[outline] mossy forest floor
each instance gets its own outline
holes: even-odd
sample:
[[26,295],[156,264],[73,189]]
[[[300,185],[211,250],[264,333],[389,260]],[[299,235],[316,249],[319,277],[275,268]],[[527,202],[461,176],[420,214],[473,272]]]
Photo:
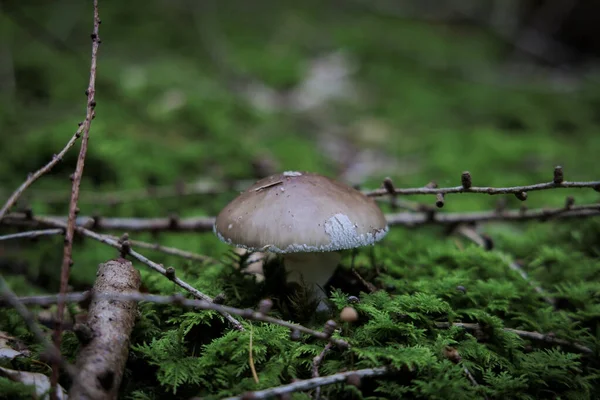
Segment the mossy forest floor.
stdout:
[[[94,194],[210,179],[218,183],[254,178],[257,160],[270,159],[278,170],[306,170],[336,177],[366,156],[367,173],[358,175],[362,188],[378,188],[386,175],[399,187],[419,187],[434,179],[441,186],[459,185],[461,171],[470,170],[475,186],[510,186],[551,181],[554,165],[564,166],[566,180],[599,180],[598,155],[600,148],[600,86],[584,79],[574,90],[556,90],[547,79],[522,77],[515,83],[499,66],[510,49],[507,44],[478,26],[433,24],[367,10],[355,3],[326,5],[313,1],[299,3],[227,1],[211,8],[208,2],[100,2],[102,44],[98,62],[97,104],[82,186],[81,215],[141,217],[214,215],[237,194],[232,190],[210,195],[142,199],[112,204],[94,203]],[[346,370],[390,365],[402,371],[390,379],[364,379],[360,388],[344,383],[322,388],[323,399],[600,399],[600,218],[572,221],[485,224],[480,229],[494,241],[490,252],[442,227],[394,228],[380,244],[345,256],[330,286],[335,313],[324,317],[275,307],[273,314],[320,330],[328,317],[338,321],[352,349],[328,352],[320,367],[321,376]],[[185,310],[177,306],[142,303],[121,390],[122,399],[215,399],[311,377],[312,361],[325,344],[307,335],[292,341],[287,328],[244,320],[245,332],[231,331],[216,313]],[[1,43],[12,64],[15,89],[3,91],[0,106],[0,201],[65,145],[83,117],[89,66],[89,34],[92,14],[89,2],[9,3],[0,15]],[[278,296],[274,282],[259,283],[239,272],[226,254],[232,250],[209,233],[136,233],[132,238],[180,248],[223,260],[216,265],[204,265],[152,251],[143,252],[157,262],[176,267],[179,276],[210,296],[226,293],[228,305],[254,309],[261,298]],[[307,112],[271,111],[255,107],[242,93],[243,82],[255,81],[286,94],[302,81],[312,59],[341,48],[354,64],[349,80],[357,93]],[[0,243],[0,270],[12,289],[20,295],[58,292],[63,239],[47,237],[36,240]],[[20,204],[41,215],[66,215],[70,180],[78,152],[76,148],[48,175],[36,183]],[[49,374],[49,366],[39,361],[40,347],[13,309],[0,308],[0,330],[22,339],[32,356],[0,362],[0,366]],[[70,285],[83,291],[92,285],[97,265],[115,256],[114,249],[87,240],[76,241]],[[600,194],[589,189],[530,192],[527,207],[561,207],[569,194],[580,204],[597,202]],[[475,211],[495,208],[497,196],[463,194],[448,196],[443,211]],[[503,327],[550,334],[591,347],[593,354],[583,354],[569,347],[522,339]],[[180,291],[170,281],[137,263],[146,292],[168,295]],[[28,388],[0,377],[0,398],[28,399]],[[349,303],[348,296],[357,296],[358,322],[339,322],[338,311]],[[552,307],[509,265],[515,261],[557,304]],[[481,323],[482,332],[436,328],[439,320]],[[79,346],[74,334],[67,330],[61,348],[69,360],[74,361]],[[255,383],[247,360],[250,334],[259,383]],[[360,275],[379,290],[370,294],[349,269],[352,262]],[[462,358],[458,365],[443,355],[447,346],[456,349]],[[353,152],[342,164],[336,151],[340,146]],[[506,207],[519,208],[522,202],[508,195]],[[463,373],[466,366],[480,386],[474,386]],[[294,393],[292,399],[311,399],[311,393]],[[434,198],[416,197],[408,199],[433,204]],[[0,234],[15,230],[0,226]]]

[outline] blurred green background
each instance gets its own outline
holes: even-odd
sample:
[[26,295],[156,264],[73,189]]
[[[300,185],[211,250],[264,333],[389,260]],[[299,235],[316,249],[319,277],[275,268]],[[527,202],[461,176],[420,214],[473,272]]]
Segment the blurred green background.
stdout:
[[[235,189],[211,195],[148,197],[114,202],[100,201],[100,195],[159,186],[199,182],[226,184],[284,170],[306,170],[325,174],[364,188],[376,188],[387,175],[400,187],[420,186],[434,179],[441,186],[458,185],[461,171],[471,170],[474,185],[509,186],[550,180],[554,165],[563,165],[567,180],[598,180],[597,155],[600,148],[600,84],[592,69],[594,57],[562,57],[542,46],[522,51],[524,33],[543,7],[537,2],[460,2],[431,6],[410,2],[348,0],[328,2],[161,1],[100,2],[102,44],[98,61],[96,118],[93,122],[82,187],[81,215],[152,217],[176,213],[182,216],[215,215],[236,193]],[[2,64],[0,122],[0,192],[4,200],[29,173],[47,162],[72,135],[85,112],[85,91],[88,80],[92,13],[89,1],[4,1],[0,15]],[[18,205],[32,208],[36,214],[66,214],[70,186],[69,175],[74,169],[79,143],[49,175],[35,183]],[[63,252],[51,239],[36,242],[35,252],[24,252],[25,244],[2,245],[2,254],[28,258],[34,275],[42,270],[53,276]],[[162,235],[159,242],[217,256],[227,248],[210,235]],[[90,282],[94,265],[112,250],[96,245],[76,255],[76,262],[91,267],[73,269],[74,281]],[[477,210],[493,208],[497,197],[463,195],[449,197],[444,211]],[[565,191],[530,193],[527,206],[561,206]],[[596,192],[576,191],[578,203],[595,201]],[[554,33],[569,21],[567,13],[545,29]],[[511,195],[507,205],[517,207],[521,204]],[[435,199],[418,198],[430,204]]]
[[[420,186],[434,179],[441,186],[457,185],[464,169],[472,172],[474,185],[510,186],[550,180],[554,165],[563,165],[567,180],[598,179],[597,156],[600,145],[600,95],[598,79],[579,63],[565,69],[563,59],[552,63],[552,52],[538,57],[515,49],[519,34],[536,10],[535,3],[498,7],[498,2],[463,2],[432,6],[385,1],[283,2],[281,1],[154,1],[100,2],[102,48],[98,59],[97,106],[82,184],[81,215],[152,217],[176,213],[182,216],[214,215],[237,193],[233,190],[210,196],[196,195],[98,204],[97,194],[204,181],[220,183],[257,178],[273,171],[305,170],[326,174],[365,188],[376,188],[387,175],[400,187]],[[85,113],[85,91],[88,79],[92,15],[90,2],[56,1],[2,1],[1,27],[0,192],[4,200],[28,174],[47,162],[70,138]],[[39,214],[66,214],[70,181],[79,149],[79,142],[59,165],[30,189],[19,204]],[[164,235],[160,242],[217,256],[225,247],[208,234],[203,238]],[[449,197],[445,211],[490,209],[498,199],[485,196],[466,195]],[[560,206],[565,192],[531,193],[527,206]],[[42,268],[54,270],[60,263],[61,249],[51,243]],[[591,191],[577,191],[577,202],[593,201],[598,197]],[[86,252],[75,257],[84,264],[98,259],[99,254]],[[512,29],[514,40],[506,40],[505,29]],[[518,207],[520,202],[509,196],[508,205]],[[74,269],[75,279],[87,280]],[[493,22],[504,12],[504,22]]]

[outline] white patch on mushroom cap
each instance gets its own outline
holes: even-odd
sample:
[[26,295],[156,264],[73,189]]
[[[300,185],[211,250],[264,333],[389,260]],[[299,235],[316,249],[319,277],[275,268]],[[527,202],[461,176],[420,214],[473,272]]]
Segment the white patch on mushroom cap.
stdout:
[[302,174],[301,172],[293,171],[286,171],[281,175],[288,177],[302,176]]
[[356,225],[352,223],[346,215],[342,214],[336,214],[330,218],[324,223],[325,232],[330,238],[330,243],[325,245],[291,244],[284,248],[271,244],[259,247],[246,246],[242,244],[234,244],[231,239],[225,238],[213,225],[213,231],[222,242],[252,251],[256,251],[278,253],[321,252],[326,252],[344,250],[363,246],[372,245],[385,237],[389,230],[388,225],[381,229],[374,229],[373,231],[362,234],[356,233]]

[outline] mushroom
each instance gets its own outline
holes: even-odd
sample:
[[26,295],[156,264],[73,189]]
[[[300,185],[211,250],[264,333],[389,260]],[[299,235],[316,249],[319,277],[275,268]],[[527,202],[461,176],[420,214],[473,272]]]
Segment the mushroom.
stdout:
[[213,229],[218,238],[223,242],[252,251],[278,253],[282,255],[288,282],[303,283],[314,290],[321,310],[326,295],[322,289],[333,274],[341,258],[339,251],[373,244],[387,235],[388,227],[385,218],[375,201],[353,188],[324,176],[312,173],[289,171],[267,177],[257,182],[229,203],[217,216]]

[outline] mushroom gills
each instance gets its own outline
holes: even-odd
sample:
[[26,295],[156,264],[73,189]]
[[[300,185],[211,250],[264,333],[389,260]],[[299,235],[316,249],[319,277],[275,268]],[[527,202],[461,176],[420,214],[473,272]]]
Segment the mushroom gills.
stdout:
[[306,285],[314,291],[315,300],[320,300],[316,311],[324,311],[329,309],[326,303],[327,293],[323,290],[326,284],[332,276],[336,269],[342,257],[340,252],[300,252],[296,253],[288,253],[283,256],[284,264],[287,274],[287,282],[294,282]]

